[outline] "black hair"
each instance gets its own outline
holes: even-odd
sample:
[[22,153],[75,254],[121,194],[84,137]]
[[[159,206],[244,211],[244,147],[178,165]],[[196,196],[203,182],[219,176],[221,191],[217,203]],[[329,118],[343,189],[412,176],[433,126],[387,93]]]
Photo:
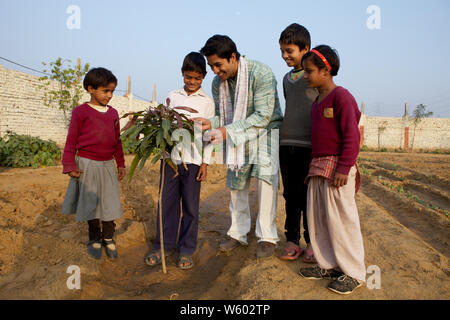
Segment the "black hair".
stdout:
[[236,45],[231,38],[225,35],[220,35],[216,34],[208,39],[204,46],[200,51],[200,53],[207,57],[216,54],[219,58],[223,59],[227,59],[229,61],[234,52],[236,56],[236,60],[239,60],[240,54],[237,50]]
[[115,83],[117,86],[117,79],[112,72],[104,68],[100,67],[96,68],[91,68],[85,76],[83,83],[83,87],[87,90],[90,85],[93,89],[96,89],[101,86],[106,86],[110,83]]
[[301,51],[306,48],[310,49],[311,45],[311,39],[309,31],[303,26],[296,23],[292,23],[292,24],[285,28],[281,34],[279,40],[280,43],[285,44],[293,44],[298,46]]
[[187,71],[194,71],[199,73],[203,75],[204,77],[207,73],[206,68],[206,64],[204,56],[198,52],[190,52],[184,59],[183,64],[181,70],[182,72]]
[[[323,55],[330,65],[331,67],[331,73],[330,71],[331,76],[337,76],[340,66],[340,60],[338,54],[336,50],[327,45],[319,45],[312,50],[316,50]],[[310,51],[302,57],[302,64],[307,59],[311,59],[314,65],[316,65],[319,69],[323,69],[327,67],[326,65],[318,55]]]

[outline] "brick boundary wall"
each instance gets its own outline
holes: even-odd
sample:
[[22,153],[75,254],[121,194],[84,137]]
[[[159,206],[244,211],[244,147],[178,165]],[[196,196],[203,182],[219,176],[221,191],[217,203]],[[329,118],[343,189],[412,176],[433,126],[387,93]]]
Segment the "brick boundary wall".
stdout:
[[[40,83],[37,76],[31,75],[18,71],[6,69],[0,64],[0,135],[4,135],[8,129],[19,134],[26,134],[44,139],[50,139],[61,145],[65,143],[67,132],[62,111],[55,108],[51,108],[44,106],[41,99],[43,92],[36,87]],[[450,118],[424,118],[414,130],[413,119],[407,116],[400,118],[367,116],[363,114],[360,121],[361,146],[365,145],[371,148],[384,148],[407,149],[412,147],[416,149],[450,149]],[[115,95],[109,103],[118,110],[120,117],[127,112],[145,110],[151,103]],[[86,93],[83,97],[83,101],[88,101],[90,95]],[[121,128],[126,124],[127,119],[121,119]],[[58,84],[54,82],[55,88]]]
[[[67,133],[63,112],[56,108],[51,108],[44,105],[41,98],[43,95],[43,91],[37,87],[41,83],[38,76],[31,75],[18,71],[6,69],[0,64],[0,136],[5,135],[8,129],[18,134],[24,134],[39,137],[46,140],[51,139],[60,145],[64,145]],[[150,102],[114,95],[109,104],[117,110],[120,116],[128,112],[145,110],[150,104]],[[90,97],[86,91],[81,101],[89,101]],[[128,119],[121,119],[121,128],[127,123]],[[57,88],[57,82],[54,82],[54,87]]]
[[434,149],[446,150],[450,149],[450,118],[423,118],[415,128],[414,123],[414,118],[406,116],[400,118],[386,117],[375,117],[362,115],[359,123],[361,135],[361,146],[365,145],[370,148],[375,148],[414,149],[419,149],[436,150]]

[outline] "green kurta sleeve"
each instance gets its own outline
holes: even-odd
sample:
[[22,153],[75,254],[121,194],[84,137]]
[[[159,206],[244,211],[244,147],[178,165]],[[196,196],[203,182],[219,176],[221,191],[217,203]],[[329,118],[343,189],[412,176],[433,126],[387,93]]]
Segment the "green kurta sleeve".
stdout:
[[[234,144],[238,145],[245,143],[245,152],[246,162],[239,172],[228,170],[227,177],[227,186],[232,189],[242,190],[245,186],[248,179],[252,176],[272,184],[274,175],[278,169],[278,145],[271,145],[272,130],[277,130],[281,125],[283,116],[280,107],[277,90],[277,83],[274,75],[269,67],[259,62],[247,59],[249,73],[248,84],[248,95],[247,114],[246,118],[235,122],[225,126],[228,133],[228,137]],[[212,128],[216,128],[220,127],[219,93],[220,83],[220,79],[216,76],[212,83],[212,94],[215,104],[216,116],[210,119]],[[258,154],[256,162],[251,160],[249,156],[249,146],[258,142]],[[231,97],[232,104],[234,104],[235,81],[229,79],[228,81]],[[262,133],[257,130],[265,128],[267,136],[262,145],[260,140],[256,140]],[[276,138],[276,144],[278,144],[278,138]]]
[[252,136],[246,132],[249,129],[262,129],[267,128],[273,116],[276,105],[276,89],[277,83],[273,73],[268,67],[262,64],[255,64],[253,68],[249,73],[249,92],[253,93],[248,95],[253,100],[248,102],[249,108],[251,105],[252,114],[247,113],[247,118],[245,119],[234,122],[226,126],[227,132],[232,141],[237,145],[244,143]]

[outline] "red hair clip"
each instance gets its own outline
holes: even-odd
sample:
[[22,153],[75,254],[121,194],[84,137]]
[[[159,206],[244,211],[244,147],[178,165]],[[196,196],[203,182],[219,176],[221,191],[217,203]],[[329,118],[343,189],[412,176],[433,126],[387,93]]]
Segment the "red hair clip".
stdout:
[[310,51],[314,53],[325,63],[325,65],[330,69],[330,73],[332,69],[331,66],[325,57],[318,51],[314,49]]

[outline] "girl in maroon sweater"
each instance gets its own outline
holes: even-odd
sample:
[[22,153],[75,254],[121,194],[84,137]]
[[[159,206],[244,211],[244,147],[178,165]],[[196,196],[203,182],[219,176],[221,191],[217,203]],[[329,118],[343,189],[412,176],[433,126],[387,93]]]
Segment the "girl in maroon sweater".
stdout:
[[330,290],[342,294],[349,294],[364,283],[366,271],[364,261],[364,250],[357,209],[354,196],[359,184],[356,160],[359,150],[360,137],[358,126],[360,115],[355,99],[345,88],[336,85],[333,81],[333,76],[336,76],[340,66],[338,54],[328,46],[321,45],[306,53],[302,59],[302,65],[305,72],[304,77],[310,87],[318,89],[319,95],[311,108],[312,127],[311,132],[312,158],[307,179],[308,185],[307,208],[308,225],[311,243],[318,265],[312,268],[301,268],[299,274],[306,278],[313,279],[320,279],[325,278],[332,279],[328,286]]
[[[117,84],[117,79],[109,70],[102,68],[93,68],[86,75],[82,86],[91,94],[91,101],[78,106],[72,111],[71,120],[62,159],[63,173],[71,176],[63,205],[62,212],[66,214],[76,213],[76,221],[88,221],[89,239],[87,252],[93,257],[97,259],[101,258],[103,243],[108,257],[113,260],[117,258],[117,251],[113,237],[115,228],[114,220],[122,216],[119,187],[118,183],[125,175],[124,155],[120,138],[120,128],[118,112],[112,107],[107,105],[111,98]],[[117,164],[117,172],[113,158]]]

